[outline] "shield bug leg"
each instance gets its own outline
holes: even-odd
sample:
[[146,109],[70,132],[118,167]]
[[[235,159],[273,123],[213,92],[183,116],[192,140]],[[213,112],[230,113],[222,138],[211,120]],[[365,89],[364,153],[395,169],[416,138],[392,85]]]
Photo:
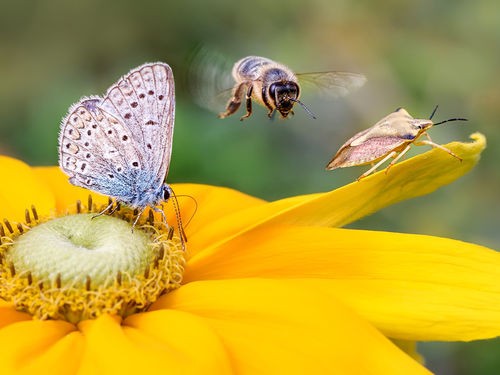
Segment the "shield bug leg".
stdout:
[[357,181],[359,181],[363,178],[366,177],[375,171],[376,171],[377,168],[388,160],[396,155],[397,153],[396,151],[392,151],[382,159],[374,165],[367,171],[357,178]]
[[391,162],[388,166],[385,171],[385,174],[387,174],[390,168],[403,156],[410,150],[411,146],[411,144],[408,144]]
[[443,146],[435,143],[429,140],[421,140],[423,141],[416,142],[415,145],[428,145],[432,147],[440,149],[446,152],[457,159],[461,162],[464,160],[450,150]]

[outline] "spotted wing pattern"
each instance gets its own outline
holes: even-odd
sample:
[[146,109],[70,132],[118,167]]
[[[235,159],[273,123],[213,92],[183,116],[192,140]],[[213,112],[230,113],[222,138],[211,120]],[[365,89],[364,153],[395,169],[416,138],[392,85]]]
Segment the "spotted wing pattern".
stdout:
[[136,190],[138,183],[149,184],[153,190],[162,184],[167,174],[171,155],[175,105],[173,76],[170,67],[164,63],[153,63],[143,65],[131,71],[110,88],[103,98],[96,96],[82,98],[79,102],[70,107],[69,113],[62,121],[59,139],[59,160],[61,168],[70,178],[71,183],[117,198],[125,203],[129,203]]

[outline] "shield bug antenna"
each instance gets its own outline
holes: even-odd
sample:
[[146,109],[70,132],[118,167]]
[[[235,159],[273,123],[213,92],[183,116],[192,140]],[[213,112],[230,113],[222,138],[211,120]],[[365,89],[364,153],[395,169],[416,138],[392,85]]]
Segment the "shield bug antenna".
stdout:
[[[468,119],[464,118],[452,118],[436,123],[434,123],[433,126],[435,126],[443,124],[447,122],[458,121],[468,121]],[[429,118],[429,120],[431,120],[436,112],[439,106],[440,105],[436,105],[434,109]]]
[[[434,143],[426,131],[433,126],[453,121],[468,121],[467,119],[461,118],[454,118],[442,121],[434,124],[431,119],[436,112],[438,106],[436,106],[433,111],[429,119],[415,119],[403,108],[398,109],[381,120],[371,127],[358,133],[348,140],[338,151],[326,167],[327,170],[369,164],[373,166],[358,178],[358,181],[376,171],[376,169],[388,160],[393,159],[386,168],[386,174],[392,166],[403,156],[408,152],[412,144],[419,145],[426,145],[443,150],[460,161],[462,161],[462,159],[444,146]],[[418,139],[425,134],[427,139],[423,140]]]

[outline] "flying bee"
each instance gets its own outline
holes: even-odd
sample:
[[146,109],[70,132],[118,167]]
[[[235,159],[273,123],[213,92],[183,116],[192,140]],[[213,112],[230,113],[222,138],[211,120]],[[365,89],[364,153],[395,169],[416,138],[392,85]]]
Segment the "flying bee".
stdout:
[[240,120],[247,118],[252,114],[252,100],[267,108],[269,118],[273,115],[275,111],[279,112],[282,118],[286,118],[289,114],[293,114],[293,108],[296,102],[303,107],[312,117],[316,118],[304,103],[299,100],[301,89],[299,82],[308,81],[336,96],[346,95],[352,89],[362,86],[366,80],[365,76],[360,74],[344,72],[329,72],[296,74],[287,66],[264,57],[249,56],[241,59],[235,63],[232,69],[232,73],[235,83],[232,94],[225,111],[219,114],[219,118],[225,118],[235,113],[239,109],[244,95],[246,106],[246,114],[242,116]]
[[[382,119],[371,127],[356,134],[343,144],[325,168],[328,170],[361,165],[372,164],[371,168],[359,177],[358,181],[374,172],[380,166],[388,160],[393,158],[386,169],[386,173],[398,160],[410,150],[412,144],[419,145],[426,145],[443,150],[459,161],[463,160],[451,151],[443,146],[433,142],[427,132],[433,126],[453,121],[469,121],[464,118],[452,118],[433,124],[432,119],[438,107],[436,106],[429,119],[415,119],[403,108],[398,109]],[[422,136],[426,136],[427,140],[417,140]]]
[[207,46],[201,46],[194,50],[188,61],[188,72],[186,76],[186,83],[194,101],[200,106],[217,113],[224,109],[218,116],[224,118],[234,114],[240,107],[245,96],[247,112],[241,119],[249,117],[252,112],[252,100],[268,109],[269,118],[278,111],[283,119],[293,113],[293,105],[298,102],[310,115],[315,117],[299,99],[303,86],[305,91],[312,87],[322,96],[331,97],[343,96],[366,83],[366,77],[360,74],[344,72],[296,73],[286,66],[264,57],[250,56],[243,58],[235,63],[226,56]]

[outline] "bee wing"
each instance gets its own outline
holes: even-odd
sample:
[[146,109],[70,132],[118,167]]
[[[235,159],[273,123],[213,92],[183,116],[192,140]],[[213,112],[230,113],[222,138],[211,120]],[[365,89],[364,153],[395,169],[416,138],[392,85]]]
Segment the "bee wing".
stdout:
[[225,107],[232,93],[235,82],[232,76],[232,68],[235,61],[231,61],[223,55],[204,46],[197,49],[193,54],[189,60],[188,65],[187,85],[194,100],[199,106],[215,113],[221,112]]
[[310,86],[321,92],[321,93],[331,97],[339,97],[347,95],[350,92],[364,85],[366,81],[366,77],[361,74],[346,72],[331,71],[329,72],[301,73],[296,74],[299,81],[304,87]]

